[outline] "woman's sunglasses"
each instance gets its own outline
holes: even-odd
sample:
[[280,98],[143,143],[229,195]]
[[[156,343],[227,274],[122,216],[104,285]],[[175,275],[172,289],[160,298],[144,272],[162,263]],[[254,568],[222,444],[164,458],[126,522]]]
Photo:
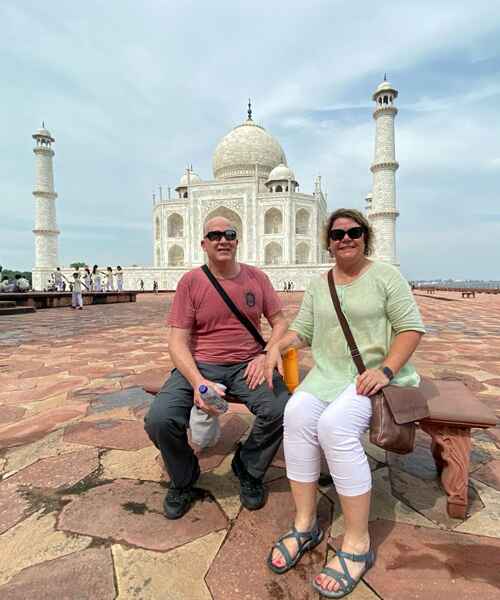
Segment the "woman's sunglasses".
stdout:
[[363,227],[359,226],[351,228],[347,230],[341,229],[333,229],[329,231],[329,236],[331,240],[335,241],[339,241],[343,240],[346,234],[347,234],[349,238],[353,240],[358,239],[363,235],[364,231]]
[[232,229],[228,229],[224,231],[212,231],[208,232],[205,236],[209,241],[220,241],[224,237],[228,241],[232,241],[236,240],[237,236],[236,230]]

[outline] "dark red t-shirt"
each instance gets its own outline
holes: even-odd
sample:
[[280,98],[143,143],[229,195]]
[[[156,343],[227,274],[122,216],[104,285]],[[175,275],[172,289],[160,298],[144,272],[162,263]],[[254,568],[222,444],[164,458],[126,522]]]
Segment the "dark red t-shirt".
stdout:
[[[170,326],[191,330],[191,351],[196,361],[217,364],[228,364],[249,361],[261,352],[262,348],[226,305],[201,268],[196,268],[183,276],[179,282],[167,321]],[[266,274],[259,269],[240,263],[240,273],[232,279],[218,279],[221,285],[240,311],[248,317],[259,331],[261,315],[269,318],[281,310],[281,302]]]

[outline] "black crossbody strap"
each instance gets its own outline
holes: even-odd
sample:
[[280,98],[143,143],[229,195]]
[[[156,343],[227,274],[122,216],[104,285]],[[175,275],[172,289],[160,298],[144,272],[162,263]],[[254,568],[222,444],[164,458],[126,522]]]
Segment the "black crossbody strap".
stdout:
[[231,299],[210,270],[207,265],[203,265],[201,268],[220,295],[228,307],[230,309],[240,322],[249,332],[257,342],[264,348],[267,344],[257,329],[247,316],[240,312],[240,311]]
[[328,271],[328,281],[330,292],[334,307],[336,311],[338,319],[351,352],[351,355],[359,373],[362,374],[366,369],[358,348],[346,318],[341,308],[333,277],[333,270]]

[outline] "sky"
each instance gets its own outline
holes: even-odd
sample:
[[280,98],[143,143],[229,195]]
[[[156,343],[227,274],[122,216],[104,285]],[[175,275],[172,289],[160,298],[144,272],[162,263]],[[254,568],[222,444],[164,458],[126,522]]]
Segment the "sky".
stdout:
[[313,192],[316,175],[321,175],[330,210],[343,206],[362,209],[371,185],[374,136],[371,95],[385,74],[399,92],[396,122],[397,194],[397,251],[403,273],[410,279],[456,278],[500,279],[500,2],[459,0],[378,2],[320,0],[276,2],[221,0],[217,1],[117,0],[76,2],[19,0],[0,4],[3,142],[0,148],[0,262],[5,268],[32,269],[34,258],[34,162],[32,133],[44,122],[56,140],[54,170],[61,265],[81,260],[90,264],[152,265],[152,193],[175,186],[189,163],[203,179],[212,179],[211,158],[219,139],[245,119],[247,98],[252,97],[254,119],[280,141],[303,192]]

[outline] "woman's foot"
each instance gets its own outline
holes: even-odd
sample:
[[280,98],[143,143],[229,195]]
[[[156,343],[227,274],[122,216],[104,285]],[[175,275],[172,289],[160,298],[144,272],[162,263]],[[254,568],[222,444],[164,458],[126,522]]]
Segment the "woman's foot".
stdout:
[[[296,522],[293,529],[282,536],[275,545],[268,560],[271,568],[277,572],[284,572],[294,566],[304,552],[313,548],[321,542],[323,538],[323,532],[320,528],[315,518],[312,523],[304,524]],[[289,555],[288,557],[284,556],[283,551],[278,547],[281,545],[286,549]]]
[[[344,586],[335,579],[325,573],[321,573],[314,578],[316,586],[322,590],[329,592],[341,592]],[[368,553],[370,549],[370,540],[368,538],[359,542],[350,543],[344,539],[341,550],[346,553],[357,555],[363,555]],[[352,579],[357,582],[371,564],[367,566],[367,561],[354,561],[344,557],[345,564],[349,574]],[[338,556],[337,555],[325,566],[341,574],[345,572]]]

